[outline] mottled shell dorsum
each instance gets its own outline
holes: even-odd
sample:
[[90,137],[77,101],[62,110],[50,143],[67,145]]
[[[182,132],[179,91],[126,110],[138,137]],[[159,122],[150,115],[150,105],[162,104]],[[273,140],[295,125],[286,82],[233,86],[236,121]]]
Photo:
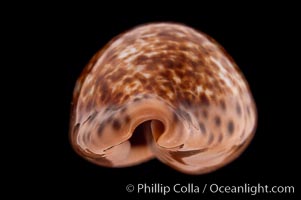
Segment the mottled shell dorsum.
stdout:
[[134,28],[116,37],[94,56],[83,71],[75,86],[71,119],[70,137],[72,145],[78,154],[90,161],[99,165],[109,167],[123,167],[137,165],[150,159],[156,158],[173,168],[184,173],[193,174],[201,174],[210,172],[225,165],[240,155],[250,142],[254,134],[257,120],[257,114],[255,104],[247,82],[239,69],[233,60],[217,42],[207,35],[184,25],[172,23],[151,23]]

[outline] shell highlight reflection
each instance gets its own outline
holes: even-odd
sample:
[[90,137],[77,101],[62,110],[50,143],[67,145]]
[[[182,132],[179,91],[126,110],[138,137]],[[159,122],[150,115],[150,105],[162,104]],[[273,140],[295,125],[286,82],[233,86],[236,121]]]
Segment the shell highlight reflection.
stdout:
[[255,104],[247,83],[240,71],[232,59],[218,43],[208,36],[184,25],[168,23],[155,23],[137,27],[116,37],[92,58],[77,81],[74,92],[70,136],[72,145],[78,154],[88,160],[101,166],[114,167],[124,167],[136,165],[154,158],[182,172],[192,174],[200,174],[209,172],[225,165],[241,154],[252,138],[255,131],[257,116]]

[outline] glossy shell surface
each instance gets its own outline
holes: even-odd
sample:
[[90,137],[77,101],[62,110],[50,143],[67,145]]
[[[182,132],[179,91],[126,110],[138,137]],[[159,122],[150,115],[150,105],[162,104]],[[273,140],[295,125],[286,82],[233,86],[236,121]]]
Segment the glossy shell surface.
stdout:
[[252,138],[255,131],[257,116],[255,104],[246,80],[233,60],[217,42],[207,35],[184,25],[169,23],[154,23],[136,27],[116,37],[94,56],[83,71],[75,86],[71,118],[70,140],[76,152],[88,160],[101,166],[114,167],[123,167],[137,165],[150,159],[156,158],[175,169],[187,174],[200,174],[212,171],[225,165],[241,154]]

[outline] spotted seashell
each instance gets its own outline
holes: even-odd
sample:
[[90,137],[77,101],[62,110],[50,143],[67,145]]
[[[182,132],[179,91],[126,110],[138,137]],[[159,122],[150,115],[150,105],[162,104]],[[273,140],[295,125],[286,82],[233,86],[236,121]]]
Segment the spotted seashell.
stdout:
[[247,83],[242,74],[232,59],[218,43],[208,36],[184,25],[169,23],[154,23],[137,27],[118,36],[111,41],[91,59],[78,80],[74,92],[70,134],[71,142],[76,152],[88,160],[101,166],[114,167],[124,167],[136,165],[149,160],[155,157],[164,163],[179,171],[190,174],[202,174],[220,168],[239,156],[249,143],[253,136],[255,131],[257,116],[255,104]]

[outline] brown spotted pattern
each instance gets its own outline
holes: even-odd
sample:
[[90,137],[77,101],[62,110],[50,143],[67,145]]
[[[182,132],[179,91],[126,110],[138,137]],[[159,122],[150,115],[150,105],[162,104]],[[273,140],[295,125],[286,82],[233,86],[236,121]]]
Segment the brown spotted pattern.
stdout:
[[139,164],[155,157],[170,166],[182,172],[192,174],[200,174],[210,172],[223,166],[241,154],[254,135],[257,117],[256,108],[248,85],[240,71],[232,59],[218,43],[208,36],[184,25],[168,23],[155,23],[137,27],[120,35],[115,38],[93,57],[82,73],[75,86],[71,122],[70,140],[76,152],[88,160],[101,166],[114,167],[123,167]]

